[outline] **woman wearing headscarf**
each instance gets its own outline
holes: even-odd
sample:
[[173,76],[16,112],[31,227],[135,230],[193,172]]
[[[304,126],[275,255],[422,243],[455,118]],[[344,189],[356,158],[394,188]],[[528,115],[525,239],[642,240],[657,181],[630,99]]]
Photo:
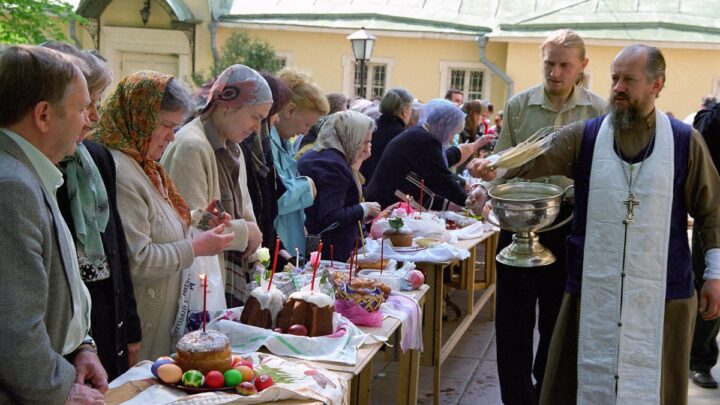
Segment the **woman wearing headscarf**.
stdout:
[[[467,194],[453,179],[453,175],[448,168],[448,159],[445,152],[452,137],[463,129],[465,115],[458,107],[446,100],[433,100],[422,107],[418,126],[407,129],[388,144],[376,168],[376,173],[382,173],[382,176],[374,176],[366,188],[366,198],[377,202],[386,207],[397,201],[396,190],[412,196],[427,209],[459,211],[466,204]],[[426,190],[422,203],[420,199],[420,187],[418,183],[424,179],[424,187],[437,195],[431,200]],[[418,182],[408,181],[407,176],[413,176]]]
[[175,140],[164,153],[161,162],[175,183],[178,190],[191,207],[205,207],[217,199],[234,220],[232,228],[236,238],[233,244],[233,250],[224,251],[224,275],[226,301],[229,307],[243,306],[249,262],[263,239],[254,214],[252,201],[247,186],[247,176],[243,153],[239,144],[252,134],[259,131],[262,119],[266,118],[272,103],[271,91],[266,81],[259,73],[243,65],[232,65],[221,73],[210,88],[207,100],[198,117],[181,128],[175,135]]
[[261,122],[260,130],[243,141],[240,145],[243,152],[247,174],[247,187],[252,201],[254,214],[263,237],[262,245],[270,249],[270,254],[274,255],[276,233],[274,226],[274,221],[278,213],[278,192],[276,184],[276,174],[270,141],[270,130],[278,122],[278,113],[290,101],[291,91],[285,83],[274,75],[267,73],[261,73],[271,89],[273,102],[267,117]]
[[494,135],[486,135],[482,133],[483,114],[488,108],[479,100],[471,100],[463,104],[462,111],[466,114],[465,123],[465,127],[459,135],[459,146],[464,145],[471,145],[469,153],[463,154],[455,167],[456,173],[462,173],[465,169],[468,160],[472,158],[479,157],[479,151],[487,145],[490,145],[495,138]]
[[[142,329],[142,344],[139,359],[152,359],[174,352],[171,330],[178,308],[182,270],[189,267],[196,256],[215,256],[232,242],[233,233],[223,235],[224,223],[191,239],[186,238],[190,219],[190,211],[187,204],[162,166],[157,163],[166,147],[174,138],[174,129],[181,124],[190,104],[189,94],[172,76],[152,71],[141,71],[126,77],[120,81],[115,91],[103,104],[101,117],[92,132],[92,138],[110,149],[117,168],[117,192],[118,210],[123,220],[128,248],[130,267]],[[212,225],[221,222],[215,216]]]
[[295,153],[289,141],[294,136],[307,133],[311,126],[315,124],[321,116],[326,114],[329,110],[329,105],[326,98],[318,86],[311,82],[309,77],[291,69],[285,68],[277,75],[292,91],[291,99],[278,114],[279,119],[276,125],[272,128],[270,137],[275,168],[279,178],[278,187],[278,214],[274,222],[277,233],[286,249],[292,252],[296,249],[300,254],[305,255],[305,216],[304,209],[312,205],[316,192],[314,183],[312,178],[298,175]]
[[372,138],[372,154],[362,165],[360,170],[365,179],[370,182],[376,167],[388,143],[406,129],[412,114],[414,98],[410,92],[403,88],[390,88],[380,102],[379,107],[381,114],[376,123],[377,126]]
[[357,173],[353,168],[358,160],[363,158],[369,149],[373,130],[375,125],[372,119],[360,113],[352,111],[345,111],[330,115],[321,128],[313,150],[306,153],[298,162],[298,170],[300,174],[316,179],[317,195],[312,206],[305,210],[307,217],[306,226],[309,234],[316,234],[331,224],[336,222],[340,225],[332,230],[326,231],[322,236],[325,257],[329,257],[330,246],[333,245],[334,260],[346,261],[350,257],[356,238],[360,237],[357,222],[373,218],[380,213],[380,205],[374,202],[363,202],[361,185]]
[[[82,279],[90,293],[91,301],[91,335],[97,346],[97,353],[110,381],[123,373],[136,362],[141,340],[141,331],[128,264],[127,249],[122,223],[118,214],[115,193],[115,165],[109,151],[97,143],[84,139],[90,130],[89,126],[84,128],[75,152],[60,162],[59,167],[63,174],[64,183],[57,191],[58,205],[75,242],[77,257]],[[87,107],[88,117],[92,125],[99,120],[97,105],[103,92],[111,83],[111,72],[107,64],[97,56],[61,42],[49,41],[42,46],[75,56],[82,62],[79,66],[87,81],[91,102]]]

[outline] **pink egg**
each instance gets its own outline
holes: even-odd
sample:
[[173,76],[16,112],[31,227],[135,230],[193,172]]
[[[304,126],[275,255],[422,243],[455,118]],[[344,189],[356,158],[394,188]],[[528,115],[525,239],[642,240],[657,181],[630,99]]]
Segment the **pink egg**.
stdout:
[[174,364],[162,364],[157,370],[158,375],[161,380],[166,383],[173,384],[179,382],[182,378],[183,373],[180,367]]
[[414,289],[417,289],[421,287],[425,280],[423,273],[418,270],[411,270],[407,276],[406,277],[406,278],[410,284]]

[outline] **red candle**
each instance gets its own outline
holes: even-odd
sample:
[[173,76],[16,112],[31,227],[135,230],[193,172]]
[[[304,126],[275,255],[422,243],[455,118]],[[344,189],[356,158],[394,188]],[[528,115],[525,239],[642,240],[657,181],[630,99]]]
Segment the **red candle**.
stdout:
[[334,257],[333,248],[333,244],[330,244],[330,254],[331,268],[335,267],[334,266],[333,263]]
[[319,242],[318,249],[315,262],[313,264],[313,272],[311,284],[311,291],[314,291],[316,272],[319,266],[321,259],[321,255],[323,247],[323,244],[321,239]]
[[200,274],[199,276],[203,284],[203,308],[202,319],[203,333],[205,333],[206,329],[206,309],[207,287],[207,278],[205,274]]
[[268,286],[268,291],[270,291],[272,284],[277,263],[279,250],[280,240],[277,236],[276,240],[274,256],[271,274]]
[[380,274],[382,275],[383,270],[384,266],[383,264],[384,250],[384,238],[381,238],[381,247],[380,266]]
[[423,202],[424,184],[424,179],[421,179],[420,197],[419,202],[420,208],[419,206],[420,213],[422,213],[423,205],[422,206]]

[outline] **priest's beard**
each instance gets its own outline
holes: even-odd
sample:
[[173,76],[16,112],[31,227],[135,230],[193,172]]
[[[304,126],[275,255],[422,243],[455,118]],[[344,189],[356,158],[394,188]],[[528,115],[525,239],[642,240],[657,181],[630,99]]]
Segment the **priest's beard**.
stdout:
[[628,130],[643,119],[639,110],[635,105],[631,105],[620,107],[615,102],[615,97],[613,94],[609,101],[611,116],[611,122],[616,129],[621,130]]

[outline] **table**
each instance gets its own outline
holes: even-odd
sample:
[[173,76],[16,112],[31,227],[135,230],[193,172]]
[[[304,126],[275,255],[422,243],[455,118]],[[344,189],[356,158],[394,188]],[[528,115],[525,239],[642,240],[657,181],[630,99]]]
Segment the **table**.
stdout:
[[[324,368],[331,371],[346,373],[352,375],[350,394],[350,404],[370,404],[372,369],[372,360],[382,347],[383,343],[361,345],[357,354],[357,363],[353,365],[347,365],[322,361],[311,361],[295,360],[311,366]],[[420,353],[414,350],[409,350],[403,353],[400,349],[398,359],[400,371],[399,375],[397,404],[417,404],[419,377]],[[364,332],[389,338],[395,334],[399,335],[401,321],[392,317],[385,317],[382,327],[358,327]],[[426,283],[420,289],[412,291],[402,291],[398,292],[411,296],[418,302],[423,313],[426,293],[431,289]]]
[[[433,404],[439,404],[439,397],[441,366],[482,309],[486,304],[490,304],[491,317],[494,312],[495,298],[495,256],[498,234],[496,230],[483,232],[482,237],[460,241],[453,246],[467,249],[471,255],[465,260],[460,262],[456,261],[440,263],[416,263],[416,267],[423,270],[430,293],[427,297],[427,304],[423,313],[423,332],[424,342],[423,365],[433,367]],[[467,291],[466,314],[456,329],[448,338],[446,342],[442,344],[442,303],[444,298],[443,269],[456,264],[460,264],[461,274],[460,280],[454,286]],[[485,245],[485,276],[482,282],[475,282],[477,251],[477,247],[481,244]],[[477,287],[486,289],[477,301],[474,297],[474,292]]]

